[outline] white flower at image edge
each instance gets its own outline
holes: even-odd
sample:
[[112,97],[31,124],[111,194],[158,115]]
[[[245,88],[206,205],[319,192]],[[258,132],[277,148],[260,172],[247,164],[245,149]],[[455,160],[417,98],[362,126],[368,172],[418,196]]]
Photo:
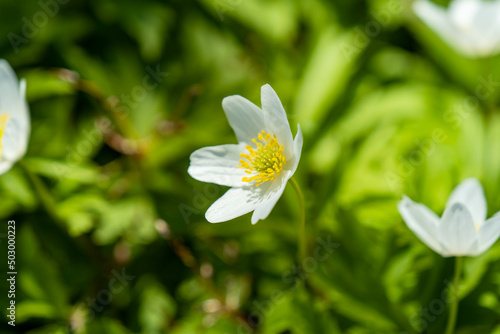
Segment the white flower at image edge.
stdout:
[[476,58],[492,56],[500,52],[500,0],[491,1],[473,0],[455,0],[451,2],[448,8],[441,7],[429,0],[418,0],[413,3],[413,7],[415,14],[432,29],[451,47],[457,52],[467,57]]
[[486,220],[487,208],[485,196],[481,185],[478,180],[471,178],[464,181],[454,189],[448,200],[443,216],[439,218],[435,213],[425,206],[414,202],[405,196],[398,206],[399,211],[408,227],[429,247],[444,257],[457,256],[478,256],[490,248],[496,241],[500,235],[500,214]]
[[7,172],[11,168],[14,163],[22,158],[26,152],[29,138],[30,128],[30,120],[28,107],[25,97],[26,83],[24,79],[19,82],[16,75],[10,65],[4,60],[0,58],[0,174]]
[[191,154],[188,172],[196,180],[232,187],[206,211],[206,219],[212,223],[227,221],[253,211],[251,222],[254,224],[268,216],[285,189],[287,182],[292,176],[296,170],[300,159],[303,141],[300,125],[294,141],[287,116],[279,98],[271,86],[266,84],[261,89],[262,109],[246,99],[237,95],[224,98],[222,104],[229,123],[236,135],[239,144],[231,144],[201,148]]

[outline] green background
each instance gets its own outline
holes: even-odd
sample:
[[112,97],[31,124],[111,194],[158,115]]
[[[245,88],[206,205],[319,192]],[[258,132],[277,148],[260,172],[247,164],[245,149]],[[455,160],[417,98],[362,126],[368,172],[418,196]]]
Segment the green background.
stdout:
[[[499,210],[500,144],[499,85],[484,85],[484,80],[500,81],[500,57],[472,60],[458,56],[412,14],[409,1],[369,0],[280,0],[120,1],[116,0],[26,1],[3,0],[0,5],[0,53],[27,82],[27,97],[33,122],[27,156],[0,178],[1,253],[6,254],[6,221],[16,220],[17,252],[16,330],[2,321],[1,333],[118,333],[264,333],[268,334],[335,333],[443,333],[447,316],[447,280],[451,280],[454,262],[432,252],[406,227],[395,207],[403,193],[441,214],[450,191],[466,177],[478,177],[485,187],[489,217]],[[298,216],[296,195],[289,186],[269,217],[252,227],[249,214],[224,224],[209,224],[203,213],[227,189],[199,182],[188,176],[189,154],[200,147],[236,142],[220,104],[224,96],[240,94],[260,106],[260,87],[268,82],[274,88],[285,106],[294,135],[299,122],[305,135],[302,157],[295,177],[306,195],[309,255],[323,242],[335,243],[334,251],[320,261],[309,261],[301,272],[296,270]],[[457,333],[500,333],[500,242],[478,258],[465,258]],[[144,79],[157,68],[161,73],[154,88],[146,89]],[[0,305],[8,305],[6,279],[1,281]],[[115,278],[124,272],[128,277],[120,281]]]

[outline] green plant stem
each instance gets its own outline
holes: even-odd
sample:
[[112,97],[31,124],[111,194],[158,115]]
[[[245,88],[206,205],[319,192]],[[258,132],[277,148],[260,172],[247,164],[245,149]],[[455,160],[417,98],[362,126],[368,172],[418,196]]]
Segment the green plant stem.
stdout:
[[306,240],[305,225],[306,221],[304,196],[298,184],[293,177],[289,180],[297,194],[299,204],[300,220],[300,224],[298,232],[298,248],[299,246],[298,259],[299,263],[302,263],[306,256]]
[[39,198],[42,204],[49,215],[54,219],[58,221],[59,219],[56,211],[56,207],[55,202],[52,196],[46,186],[41,179],[37,175],[32,172],[24,161],[20,161],[19,164],[23,169],[30,179]]
[[461,270],[463,259],[462,257],[456,257],[455,262],[455,270],[453,284],[453,289],[452,294],[454,294],[454,298],[450,310],[446,329],[445,334],[453,334],[454,332],[457,317],[459,302],[459,298],[458,289],[460,280]]

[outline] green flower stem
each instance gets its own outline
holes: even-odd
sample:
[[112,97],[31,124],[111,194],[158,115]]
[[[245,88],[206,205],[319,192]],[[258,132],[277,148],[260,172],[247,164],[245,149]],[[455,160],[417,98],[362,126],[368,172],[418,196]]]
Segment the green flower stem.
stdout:
[[454,299],[450,309],[447,326],[446,329],[445,334],[453,334],[454,332],[457,317],[459,301],[458,290],[460,279],[462,265],[463,259],[462,257],[456,257],[455,262],[455,269],[453,285],[453,289],[452,293],[454,294]]
[[40,178],[40,177],[32,172],[24,161],[20,161],[19,164],[23,169],[30,179],[39,198],[42,204],[49,215],[54,219],[58,221],[59,219],[56,211],[56,207],[54,199],[50,193],[46,186]]
[[298,257],[299,263],[302,263],[306,256],[306,240],[305,225],[306,221],[304,196],[298,184],[293,177],[289,180],[297,194],[299,204],[300,218],[300,226],[298,232],[298,244],[299,248]]

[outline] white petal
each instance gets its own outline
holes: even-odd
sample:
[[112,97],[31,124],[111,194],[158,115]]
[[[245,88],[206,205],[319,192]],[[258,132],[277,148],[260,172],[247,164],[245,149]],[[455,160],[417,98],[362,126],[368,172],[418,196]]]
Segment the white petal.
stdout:
[[475,51],[480,56],[488,56],[496,54],[500,51],[500,1],[494,2],[483,2],[481,7],[474,18],[474,25],[475,29],[474,40],[476,40]]
[[473,255],[477,250],[477,245],[478,235],[474,224],[473,219],[466,206],[461,203],[456,203],[446,209],[438,226],[439,236],[443,246],[443,256],[452,256]]
[[244,168],[238,168],[240,157],[240,153],[244,151],[240,145],[232,144],[224,145],[201,148],[192,153],[190,157],[190,165],[187,172],[194,178],[200,181],[233,187],[237,187],[245,185],[241,178],[248,176],[244,171]]
[[476,255],[481,254],[490,248],[497,240],[500,236],[500,216],[498,214],[488,220],[479,230],[479,246]]
[[448,14],[443,7],[439,6],[432,2],[427,0],[418,0],[413,3],[413,9],[416,15],[424,22],[447,42],[452,41],[456,39],[456,33],[454,27],[450,23],[448,18]]
[[264,114],[267,131],[276,135],[280,144],[284,145],[284,150],[285,156],[290,157],[293,153],[292,148],[293,142],[293,138],[288,120],[287,115],[278,96],[269,84],[267,84],[261,87],[261,93],[262,109]]
[[22,127],[25,134],[26,142],[29,137],[30,131],[30,119],[29,108],[26,99],[26,79],[21,79],[19,83],[19,94],[21,107],[16,111],[17,118],[18,117]]
[[262,109],[273,110],[275,114],[283,120],[287,120],[287,115],[277,94],[274,90],[269,84],[266,84],[261,87],[261,95]]
[[231,188],[226,193],[210,206],[205,215],[207,220],[212,223],[217,223],[227,221],[243,215],[254,210],[269,199],[266,195],[269,190],[273,186],[273,182],[266,182],[257,187],[252,185],[240,188]]
[[398,204],[398,209],[408,227],[427,245],[436,252],[441,254],[442,249],[438,237],[438,227],[439,217],[433,212],[425,206],[414,202],[404,195],[402,202],[401,200]]
[[256,208],[259,202],[259,197],[253,192],[251,188],[231,188],[221,197],[210,206],[205,215],[206,219],[211,223],[217,223],[227,221],[243,215],[252,211]]
[[30,130],[30,124],[28,108],[25,97],[26,84],[25,80],[17,81],[17,77],[8,63],[4,60],[0,59],[0,114],[5,114],[9,115],[2,138],[2,155],[6,160],[13,161],[19,160],[25,153],[27,148]]
[[13,164],[13,162],[9,161],[1,161],[0,164],[0,175],[5,173],[9,171],[11,168]]
[[16,110],[20,107],[20,103],[19,84],[17,77],[10,65],[4,60],[0,58],[0,113],[5,113],[10,115]]
[[256,224],[260,220],[267,218],[279,199],[282,195],[288,181],[292,175],[291,171],[286,171],[280,179],[276,179],[273,183],[274,183],[272,188],[271,186],[264,196],[266,198],[255,210],[252,216],[252,224]]
[[256,138],[261,131],[265,129],[264,113],[254,104],[241,96],[235,95],[233,96],[229,96],[223,99],[222,105],[229,123],[236,135],[238,142],[242,142],[247,144],[251,144],[251,139]]
[[447,202],[446,207],[450,207],[456,203],[461,203],[466,206],[475,222],[478,226],[482,225],[486,219],[487,210],[487,206],[483,188],[481,184],[477,179],[470,178],[465,180],[453,190]]
[[463,32],[460,32],[457,26],[452,21],[448,12],[443,7],[439,6],[432,2],[427,0],[418,0],[413,3],[413,9],[417,16],[431,28],[446,43],[456,51],[467,56],[475,56],[470,44],[470,39],[466,38]]
[[291,167],[290,168],[291,173],[292,171],[292,175],[294,174],[298,166],[301,157],[301,153],[303,144],[303,136],[301,130],[300,125],[298,125],[298,129],[293,144],[293,152],[294,152],[293,156],[293,160],[289,161]]
[[27,146],[27,135],[26,128],[22,125],[23,123],[20,117],[10,117],[7,121],[2,138],[2,157],[10,161],[17,161],[25,154]]
[[457,26],[457,28],[463,31],[469,31],[474,29],[474,23],[475,17],[478,13],[481,8],[482,1],[470,0],[455,0],[450,4],[448,9],[450,18],[453,23]]
[[457,21],[457,28],[462,31],[462,38],[471,51],[471,56],[478,57],[486,57],[500,52],[500,2],[494,3],[495,2],[473,1],[461,0],[464,4],[456,7],[462,7],[460,13],[456,14],[450,11],[453,20]]

